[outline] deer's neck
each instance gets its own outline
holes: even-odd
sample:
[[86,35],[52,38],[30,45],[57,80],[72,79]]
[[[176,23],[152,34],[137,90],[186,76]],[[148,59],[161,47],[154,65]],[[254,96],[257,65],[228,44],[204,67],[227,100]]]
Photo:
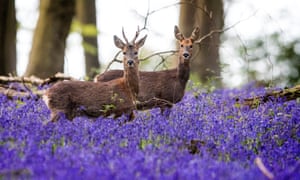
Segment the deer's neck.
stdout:
[[189,79],[190,72],[190,68],[189,61],[184,61],[184,63],[179,63],[181,62],[180,60],[177,68],[177,76],[182,87],[185,87],[187,82]]
[[136,98],[139,91],[139,76],[138,69],[136,68],[129,68],[124,71],[124,77],[126,85],[128,86],[134,98]]

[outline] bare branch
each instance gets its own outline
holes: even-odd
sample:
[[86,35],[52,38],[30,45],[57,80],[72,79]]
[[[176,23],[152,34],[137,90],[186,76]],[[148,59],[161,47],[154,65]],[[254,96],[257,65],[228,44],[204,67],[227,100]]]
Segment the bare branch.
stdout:
[[144,61],[151,58],[155,56],[160,56],[164,54],[174,54],[178,52],[178,50],[167,50],[169,51],[165,51],[157,52],[155,53],[140,59],[140,61]]
[[122,60],[117,59],[117,58],[122,51],[118,51],[114,57],[107,66],[104,72],[107,72],[111,65],[115,62],[122,63]]
[[154,104],[157,107],[172,107],[173,105],[173,103],[167,100],[155,97],[152,98],[146,101],[141,102],[137,102],[136,107],[137,105],[137,109],[141,110],[147,107],[153,107]]
[[166,63],[165,65],[165,61],[167,61],[167,59],[171,56],[175,54],[171,54],[167,56],[166,57],[161,55],[158,56],[161,58],[161,62],[155,66],[154,70],[156,70],[159,66],[163,65],[163,67],[167,68]]
[[212,30],[207,34],[200,38],[199,40],[195,41],[195,43],[201,43],[202,41],[216,33],[223,33],[231,29],[241,23],[249,19],[254,16],[257,12],[256,10],[253,14],[247,17],[246,18],[236,22],[236,23],[233,24],[223,29]]
[[[141,61],[145,61],[155,56],[160,56],[162,59],[163,55],[162,57],[163,54],[168,54],[173,55],[179,51],[177,50],[170,50],[168,51],[163,51],[152,54],[143,58],[139,59]],[[114,62],[121,63],[122,63],[122,60],[117,59],[117,58],[121,52],[120,50],[109,63],[104,72],[107,72],[110,67]],[[162,64],[161,62],[158,66]]]
[[171,7],[179,5],[189,5],[194,7],[195,8],[199,9],[204,13],[211,19],[212,17],[212,13],[207,10],[207,8],[204,8],[195,4],[194,1],[181,1],[183,2],[178,2],[173,4],[167,5],[157,9],[151,11],[146,14],[149,16],[159,11],[170,8]]
[[10,77],[4,76],[0,76],[0,84],[6,84],[14,82],[21,83],[27,83],[38,86],[38,85],[42,85],[54,83],[58,81],[69,80],[73,80],[75,79],[69,76],[65,76],[65,75],[61,73],[58,73],[53,76],[46,79],[41,79],[37,77],[33,76],[27,77],[18,77],[8,76]]

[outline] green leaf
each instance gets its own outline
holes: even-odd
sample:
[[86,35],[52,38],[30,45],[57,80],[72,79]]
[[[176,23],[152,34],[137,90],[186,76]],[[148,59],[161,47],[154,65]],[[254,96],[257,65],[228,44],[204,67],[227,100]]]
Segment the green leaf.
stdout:
[[74,20],[72,23],[70,30],[72,32],[77,32],[81,34],[82,36],[87,37],[97,37],[98,33],[99,33],[97,28],[95,24],[83,24],[79,21],[78,20]]
[[90,37],[97,37],[98,33],[98,32],[97,28],[95,24],[84,24],[83,26],[82,24],[82,29],[81,33],[83,36]]

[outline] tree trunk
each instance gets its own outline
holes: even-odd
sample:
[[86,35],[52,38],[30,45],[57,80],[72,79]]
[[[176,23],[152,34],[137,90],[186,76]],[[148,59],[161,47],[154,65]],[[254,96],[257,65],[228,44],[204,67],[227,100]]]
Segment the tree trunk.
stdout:
[[34,35],[32,48],[30,54],[29,63],[25,74],[26,76],[35,75],[39,77],[44,78],[51,76],[58,72],[63,72],[64,66],[64,61],[66,41],[69,32],[72,19],[75,13],[75,0],[41,0],[40,5],[40,14],[37,25]]
[[0,3],[0,56],[0,74],[5,75],[9,73],[16,74],[16,27],[15,2],[14,0],[1,0]]
[[81,30],[81,34],[83,38],[83,43],[85,58],[86,75],[90,78],[92,78],[99,73],[96,71],[99,70],[100,66],[98,58],[98,49],[97,36],[96,15],[95,0],[77,0],[76,3],[76,16],[78,19],[80,23]]
[[[204,36],[213,30],[222,29],[224,24],[223,11],[223,0],[195,0],[189,1],[185,0],[181,0],[181,4],[179,24],[180,24],[182,31],[185,35],[190,35],[194,27],[197,26],[200,28],[200,37]],[[207,38],[200,43],[194,52],[191,69],[192,74],[196,76],[196,80],[197,79],[204,83],[213,83],[218,86],[221,85],[219,77],[220,77],[219,47],[220,41],[220,34],[215,33],[208,38]]]

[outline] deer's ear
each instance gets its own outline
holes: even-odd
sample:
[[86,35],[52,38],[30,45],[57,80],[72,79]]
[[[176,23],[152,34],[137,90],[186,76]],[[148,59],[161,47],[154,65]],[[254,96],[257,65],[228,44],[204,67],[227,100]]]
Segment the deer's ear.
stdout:
[[125,43],[119,38],[115,35],[114,36],[114,40],[115,46],[121,49],[123,49],[125,47]]
[[192,40],[194,41],[198,39],[200,34],[200,29],[201,28],[197,27],[193,30],[191,37]]
[[175,25],[174,30],[174,34],[176,38],[176,39],[180,41],[184,39],[184,37],[182,33],[180,31],[178,27],[178,26]]
[[139,48],[143,46],[147,37],[147,35],[146,35],[138,41],[136,43],[137,48]]

